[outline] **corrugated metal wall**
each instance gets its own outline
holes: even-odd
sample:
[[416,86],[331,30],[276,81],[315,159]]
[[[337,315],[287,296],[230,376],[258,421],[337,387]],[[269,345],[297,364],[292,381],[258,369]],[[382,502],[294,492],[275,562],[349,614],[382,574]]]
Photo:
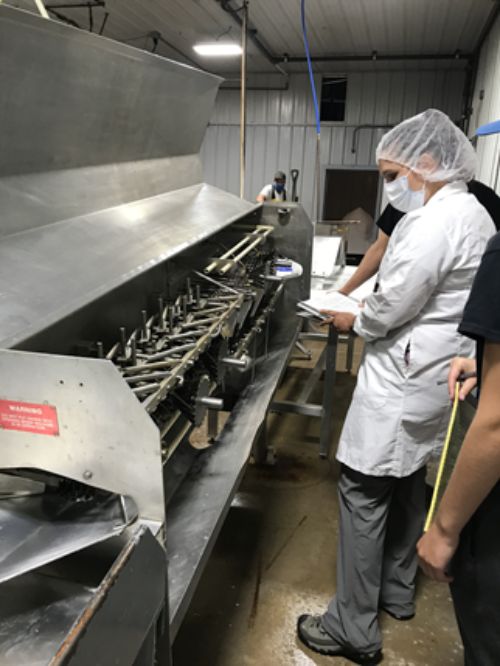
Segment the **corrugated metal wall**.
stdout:
[[[321,166],[375,166],[374,151],[383,129],[364,129],[359,132],[356,153],[351,152],[354,128],[364,124],[393,124],[430,106],[440,108],[454,118],[460,118],[465,72],[455,69],[423,71],[349,72],[345,123],[323,124],[321,136]],[[272,179],[273,172],[279,168],[288,173],[292,167],[300,169],[299,196],[307,211],[311,216],[314,186],[315,131],[313,110],[307,74],[291,75],[289,90],[257,90],[248,92],[248,114],[246,198],[253,200],[263,185]],[[223,90],[219,92],[215,109],[205,137],[202,152],[206,182],[239,194],[239,90]]]
[[[483,46],[480,59],[473,100],[473,115],[471,125],[471,131],[486,123],[500,119],[500,16],[496,22]],[[500,195],[500,134],[478,138],[477,148],[479,161],[478,179],[495,188]]]

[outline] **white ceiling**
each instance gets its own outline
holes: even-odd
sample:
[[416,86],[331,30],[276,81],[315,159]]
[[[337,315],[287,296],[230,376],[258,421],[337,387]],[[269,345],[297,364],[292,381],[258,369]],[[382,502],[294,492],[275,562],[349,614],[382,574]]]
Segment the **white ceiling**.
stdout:
[[[472,52],[495,5],[495,0],[307,0],[306,7],[309,40],[313,56],[369,56],[374,50],[379,55],[439,55]],[[99,31],[106,11],[110,12],[103,35],[150,51],[154,42],[147,34],[157,30],[171,46],[162,41],[158,45],[156,53],[175,59],[187,61],[218,73],[237,72],[239,59],[203,59],[193,52],[192,47],[197,41],[229,40],[240,41],[240,29],[230,14],[222,8],[220,0],[105,0],[105,8],[93,9],[94,31]],[[249,0],[250,25],[257,30],[256,36],[274,56],[304,57],[304,51],[300,26],[300,0]],[[273,66],[250,41],[248,62],[249,72],[273,72]],[[87,9],[62,8],[58,11],[88,30],[89,18]],[[8,4],[25,8],[33,8],[34,0],[6,0]],[[83,0],[45,0],[45,4],[53,7],[77,3]],[[287,63],[282,66],[289,71],[304,71],[304,63]],[[332,62],[317,64],[319,70],[340,68]],[[236,8],[241,5],[242,0],[230,0],[229,6]]]

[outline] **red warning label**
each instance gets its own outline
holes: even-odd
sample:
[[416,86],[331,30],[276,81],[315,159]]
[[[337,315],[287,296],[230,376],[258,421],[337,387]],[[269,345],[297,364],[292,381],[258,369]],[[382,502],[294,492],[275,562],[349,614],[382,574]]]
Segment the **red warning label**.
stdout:
[[50,405],[21,402],[0,399],[0,429],[11,430],[54,436],[59,436],[59,428],[56,408]]

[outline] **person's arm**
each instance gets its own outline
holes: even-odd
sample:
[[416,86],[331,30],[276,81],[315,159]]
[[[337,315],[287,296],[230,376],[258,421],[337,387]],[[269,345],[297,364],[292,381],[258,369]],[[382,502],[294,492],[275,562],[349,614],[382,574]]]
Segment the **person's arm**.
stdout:
[[427,575],[438,581],[449,582],[452,578],[445,572],[458,545],[461,531],[480,505],[500,479],[500,411],[498,407],[498,397],[500,393],[500,343],[486,342],[484,355],[481,394],[476,414],[466,436],[449,483],[441,501],[437,515],[429,530],[420,540],[417,547],[421,567]]
[[266,201],[271,196],[272,192],[272,185],[265,185],[259,193],[256,198],[256,202],[262,203]]
[[386,337],[389,332],[405,324],[419,314],[443,278],[452,268],[458,257],[458,249],[452,245],[445,226],[425,216],[425,212],[419,214],[405,227],[404,234],[399,235],[396,243],[392,246],[390,260],[384,259],[379,277],[379,290],[366,298],[363,308],[354,323],[354,331],[366,340],[371,341]]
[[389,240],[389,236],[380,230],[377,239],[368,249],[354,274],[351,277],[338,291],[347,296],[370,278],[377,273],[381,262],[386,250]]

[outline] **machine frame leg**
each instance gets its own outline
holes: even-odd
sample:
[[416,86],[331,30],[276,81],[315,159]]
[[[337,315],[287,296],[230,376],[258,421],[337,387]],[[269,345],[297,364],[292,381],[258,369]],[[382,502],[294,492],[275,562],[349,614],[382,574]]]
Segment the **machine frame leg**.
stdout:
[[324,386],[322,404],[323,412],[321,421],[320,436],[320,457],[327,458],[330,452],[332,435],[333,415],[333,393],[336,376],[336,366],[338,339],[338,335],[332,325],[329,328],[326,350],[324,381]]

